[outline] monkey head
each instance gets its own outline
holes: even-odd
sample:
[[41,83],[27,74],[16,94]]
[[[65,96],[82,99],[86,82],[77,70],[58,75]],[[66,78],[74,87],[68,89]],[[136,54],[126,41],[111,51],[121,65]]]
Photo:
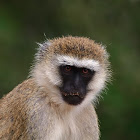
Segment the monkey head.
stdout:
[[109,67],[110,65],[108,59],[108,54],[106,51],[105,47],[100,44],[95,43],[94,41],[87,38],[81,37],[73,37],[70,36],[66,37],[58,38],[51,40],[49,40],[39,45],[38,51],[35,57],[35,64],[31,71],[31,75],[35,80],[38,85],[46,90],[52,91],[48,95],[53,101],[60,100],[56,102],[60,104],[65,103],[69,105],[75,105],[85,104],[90,102],[100,95],[99,92],[103,89],[110,78],[110,71]]

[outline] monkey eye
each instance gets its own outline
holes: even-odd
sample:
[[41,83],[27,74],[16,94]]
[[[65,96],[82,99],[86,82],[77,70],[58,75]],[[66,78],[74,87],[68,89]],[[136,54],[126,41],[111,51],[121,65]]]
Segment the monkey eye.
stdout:
[[85,68],[83,68],[82,71],[83,74],[88,74],[89,72],[89,70]]
[[72,67],[67,65],[68,66],[64,66],[66,67],[64,68],[66,72],[70,72],[72,69]]
[[81,71],[82,76],[85,77],[92,77],[92,76],[94,73],[94,71],[90,71],[92,70],[86,68],[82,68]]

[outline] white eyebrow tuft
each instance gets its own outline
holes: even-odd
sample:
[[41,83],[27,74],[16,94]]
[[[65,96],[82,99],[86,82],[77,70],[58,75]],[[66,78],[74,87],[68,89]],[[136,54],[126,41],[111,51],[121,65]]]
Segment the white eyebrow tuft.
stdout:
[[58,65],[68,65],[72,66],[81,67],[82,68],[83,67],[91,70],[98,71],[100,69],[100,65],[99,62],[93,59],[80,59],[68,56],[62,56],[58,55],[57,57],[58,63]]

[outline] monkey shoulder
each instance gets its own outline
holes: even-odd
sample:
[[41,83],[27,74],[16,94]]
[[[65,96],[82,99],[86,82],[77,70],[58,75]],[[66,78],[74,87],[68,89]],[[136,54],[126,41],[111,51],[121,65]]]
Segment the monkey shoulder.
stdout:
[[[36,121],[39,113],[36,114],[37,111],[35,110],[41,110],[41,105],[38,104],[40,99],[44,98],[44,95],[40,94],[38,94],[39,92],[39,87],[37,87],[34,81],[34,79],[28,79],[23,82],[16,87],[9,93],[3,97],[0,101],[0,139],[26,139],[27,133],[29,133],[33,128],[30,122],[31,122],[32,119]],[[37,117],[34,116],[36,115]]]

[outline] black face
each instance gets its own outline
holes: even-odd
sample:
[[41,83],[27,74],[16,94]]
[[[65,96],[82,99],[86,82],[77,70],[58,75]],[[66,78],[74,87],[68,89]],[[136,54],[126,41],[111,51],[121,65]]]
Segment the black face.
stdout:
[[60,86],[60,90],[62,94],[63,99],[69,104],[73,105],[77,105],[81,103],[84,99],[86,95],[87,91],[87,86],[92,77],[94,73],[95,72],[85,68],[79,68],[72,66],[67,65],[65,66],[60,66],[60,73],[62,77],[63,83],[61,87]]

